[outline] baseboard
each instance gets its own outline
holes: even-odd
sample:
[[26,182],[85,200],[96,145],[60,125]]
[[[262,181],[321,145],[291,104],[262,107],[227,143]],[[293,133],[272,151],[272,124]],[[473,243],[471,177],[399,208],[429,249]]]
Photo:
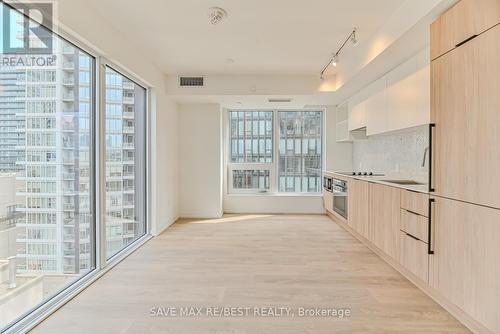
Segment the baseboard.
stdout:
[[178,216],[176,216],[176,217],[170,220],[170,222],[165,225],[161,230],[155,231],[156,232],[152,235],[155,237],[161,234],[165,231],[171,226],[178,220],[181,218]]
[[339,219],[339,217],[328,212],[327,215],[336,223],[343,228],[376,254],[406,278],[414,285],[421,290],[447,311],[461,323],[473,332],[480,334],[495,334],[454,304],[449,301],[437,291],[412,273],[407,270],[392,258],[379,249],[368,240],[350,227],[345,219]]

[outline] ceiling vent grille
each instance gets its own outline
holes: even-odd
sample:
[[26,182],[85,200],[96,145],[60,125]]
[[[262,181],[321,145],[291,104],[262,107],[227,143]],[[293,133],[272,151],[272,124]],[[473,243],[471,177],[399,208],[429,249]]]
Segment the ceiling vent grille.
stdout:
[[180,77],[179,79],[179,83],[181,87],[203,87],[204,85],[204,78],[202,77]]
[[268,99],[268,102],[271,103],[288,103],[292,101],[292,99],[290,98],[272,98]]

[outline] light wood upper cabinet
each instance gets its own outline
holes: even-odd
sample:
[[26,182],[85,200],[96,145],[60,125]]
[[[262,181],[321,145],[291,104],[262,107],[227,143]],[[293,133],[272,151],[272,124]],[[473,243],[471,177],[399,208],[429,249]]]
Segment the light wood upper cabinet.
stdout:
[[500,1],[496,0],[461,0],[431,25],[430,35],[431,41],[431,59],[434,59],[455,48],[459,44],[471,37],[482,33],[500,22]]
[[349,180],[348,189],[348,222],[351,227],[357,232],[366,238],[368,238],[369,233],[368,226],[369,212],[368,208],[369,194],[369,186],[367,182],[353,179]]
[[434,134],[433,147],[432,185],[437,195],[493,207],[500,208],[500,42],[500,24],[465,44],[455,49],[432,62],[431,117],[436,126]]
[[401,190],[397,188],[378,184],[369,183],[369,218],[368,239],[376,245],[380,249],[393,258],[397,258],[398,250],[398,244],[400,232],[400,202]]
[[434,255],[430,256],[430,285],[446,298],[458,306],[494,333],[500,333],[500,210],[493,209],[443,198],[436,197],[433,206],[433,235],[432,242],[434,250]]

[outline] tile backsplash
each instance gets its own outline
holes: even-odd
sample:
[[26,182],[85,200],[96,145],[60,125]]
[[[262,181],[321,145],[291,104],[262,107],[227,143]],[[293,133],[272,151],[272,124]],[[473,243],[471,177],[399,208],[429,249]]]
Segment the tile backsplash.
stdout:
[[429,135],[428,126],[426,125],[392,133],[372,136],[365,140],[359,140],[354,142],[353,147],[353,162],[354,170],[359,171],[371,171],[385,174],[392,177],[405,178],[413,179],[427,184],[428,178],[429,151],[426,155],[424,167],[422,165],[424,158],[424,152],[429,146]]

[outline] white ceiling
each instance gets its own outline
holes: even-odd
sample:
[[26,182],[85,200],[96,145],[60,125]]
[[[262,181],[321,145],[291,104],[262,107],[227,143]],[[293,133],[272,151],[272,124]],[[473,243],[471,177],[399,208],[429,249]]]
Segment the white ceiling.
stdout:
[[[355,25],[358,29],[360,43],[368,39],[394,12],[405,0],[213,0],[85,0],[88,4],[138,47],[150,54],[153,61],[166,73],[197,74],[317,74],[329,59],[332,52],[336,50]],[[223,7],[228,13],[228,19],[215,27],[210,24],[207,17],[207,9],[212,6]],[[229,57],[235,63],[228,63]]]

